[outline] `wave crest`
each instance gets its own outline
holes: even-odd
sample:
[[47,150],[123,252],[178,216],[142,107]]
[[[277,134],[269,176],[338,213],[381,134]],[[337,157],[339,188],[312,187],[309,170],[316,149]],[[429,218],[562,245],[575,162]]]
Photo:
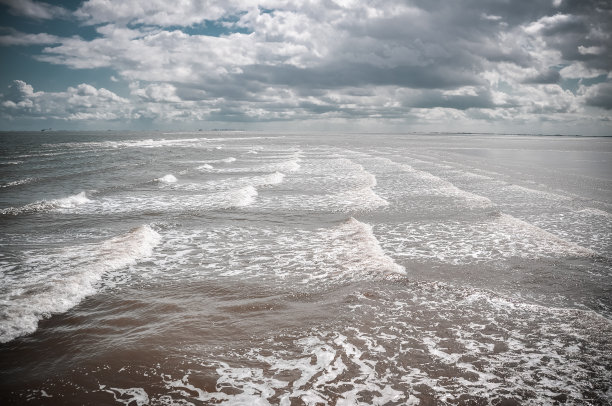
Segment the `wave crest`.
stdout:
[[175,176],[171,174],[168,174],[160,178],[154,180],[162,183],[175,183],[177,182],[177,178]]
[[7,342],[17,337],[34,332],[37,328],[39,320],[50,315],[66,312],[86,297],[96,293],[98,283],[107,272],[116,271],[136,263],[152,254],[154,248],[161,240],[160,235],[147,224],[131,230],[125,234],[107,240],[97,244],[91,244],[65,249],[54,253],[42,252],[38,255],[34,254],[28,260],[25,266],[30,268],[25,279],[14,280],[7,278],[3,283],[3,292],[0,310],[3,321],[0,325],[0,342]]
[[54,210],[71,209],[84,204],[92,202],[87,196],[86,192],[83,191],[78,194],[59,199],[49,200],[50,201],[44,200],[32,203],[19,207],[11,207],[0,210],[0,214],[5,215],[16,215]]

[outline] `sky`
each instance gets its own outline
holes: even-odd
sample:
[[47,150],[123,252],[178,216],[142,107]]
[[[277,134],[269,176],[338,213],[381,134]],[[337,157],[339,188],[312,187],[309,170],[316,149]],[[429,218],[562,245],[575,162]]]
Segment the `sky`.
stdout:
[[369,0],[199,0],[102,0],[72,1],[0,0],[0,130],[78,129],[183,130],[222,128],[277,131],[452,132],[477,132],[612,135],[612,0]]

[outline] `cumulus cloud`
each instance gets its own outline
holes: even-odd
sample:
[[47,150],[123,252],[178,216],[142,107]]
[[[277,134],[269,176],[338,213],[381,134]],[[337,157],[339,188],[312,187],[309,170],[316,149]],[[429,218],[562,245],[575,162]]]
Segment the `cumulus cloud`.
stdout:
[[581,78],[594,78],[602,75],[606,75],[608,72],[602,69],[597,69],[591,68],[583,62],[576,62],[568,66],[567,66],[560,70],[560,73],[563,77],[568,78],[580,79]]
[[179,0],[172,2],[160,0],[136,0],[126,1],[90,0],[84,2],[74,14],[89,24],[94,24],[114,22],[143,24],[165,26],[186,26],[208,20],[216,20],[226,15],[229,10],[235,9],[233,1],[222,2],[194,0]]
[[98,120],[113,120],[129,118],[130,112],[129,101],[104,88],[99,89],[87,84],[80,84],[75,87],[70,87],[64,92],[45,92],[41,91],[35,92],[32,86],[20,80],[14,80],[5,93],[1,94],[0,112],[5,118],[12,119],[22,117],[29,117],[43,119],[54,119],[71,121],[91,119]]
[[31,110],[34,105],[33,100],[41,95],[41,93],[36,94],[33,90],[33,87],[24,82],[16,79],[8,88],[8,91],[3,95],[4,99],[1,106],[11,110],[18,110],[27,111]]
[[138,84],[134,84],[133,86],[132,94],[137,96],[146,101],[170,103],[177,103],[182,101],[176,93],[176,87],[168,83],[161,83],[157,84],[151,84],[143,88],[139,88]]

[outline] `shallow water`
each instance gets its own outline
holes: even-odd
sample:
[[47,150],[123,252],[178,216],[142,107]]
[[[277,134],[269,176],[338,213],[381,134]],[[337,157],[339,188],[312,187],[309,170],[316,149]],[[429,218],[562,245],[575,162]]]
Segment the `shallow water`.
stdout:
[[612,404],[612,167],[612,138],[420,134],[341,135],[238,133],[108,133],[1,134],[0,171],[0,390],[8,404],[246,404],[428,405],[433,404]]

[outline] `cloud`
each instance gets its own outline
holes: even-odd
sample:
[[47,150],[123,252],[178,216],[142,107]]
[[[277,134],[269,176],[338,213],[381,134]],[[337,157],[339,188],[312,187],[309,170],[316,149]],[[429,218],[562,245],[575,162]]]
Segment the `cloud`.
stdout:
[[42,20],[47,20],[57,18],[64,18],[70,15],[69,11],[62,7],[51,5],[47,3],[30,0],[0,0],[0,4],[3,4],[8,7],[9,12],[14,15],[27,17]]
[[126,1],[90,0],[84,2],[74,14],[88,24],[97,24],[113,22],[141,24],[163,26],[187,26],[209,20],[217,20],[240,8],[240,2],[231,1],[220,2],[201,0],[178,0],[174,2],[159,0],[136,0]]
[[44,33],[34,34],[29,33],[25,33],[14,30],[9,30],[9,34],[0,35],[0,45],[10,46],[37,45],[58,44],[62,43],[63,39],[57,36]]
[[24,82],[16,79],[8,88],[8,92],[4,96],[4,100],[1,106],[11,109],[17,109],[30,110],[34,105],[33,100],[41,95],[41,93],[34,93],[33,87]]
[[140,89],[136,83],[133,87],[132,94],[137,96],[146,101],[169,103],[177,103],[182,101],[176,93],[176,87],[168,83],[162,83],[158,84],[152,84]]
[[598,107],[608,110],[612,110],[612,82],[607,82],[605,83],[600,83],[585,89],[585,93],[584,95],[587,105],[591,106]]
[[578,18],[572,15],[562,14],[559,13],[552,16],[545,16],[529,24],[525,27],[525,31],[530,34],[540,34],[551,35],[562,32],[566,32],[568,29],[572,30],[581,28]]
[[580,45],[578,48],[579,53],[583,55],[600,55],[604,53],[605,51],[605,47],[601,46],[593,46],[587,47]]
[[606,75],[608,72],[604,70],[600,69],[594,69],[589,67],[586,63],[582,62],[576,62],[568,66],[567,66],[560,70],[560,74],[565,78],[571,78],[575,79],[586,78],[594,78],[602,75]]
[[549,48],[558,50],[565,61],[583,62],[588,69],[612,70],[612,66],[610,34],[612,30],[612,3],[595,0],[580,1],[576,0],[568,0],[560,4],[557,14],[544,16],[530,24],[526,25],[525,31],[541,38]]
[[465,110],[473,108],[483,108],[487,109],[496,107],[490,93],[485,88],[475,88],[470,86],[452,91],[430,91],[421,93],[419,96],[407,102],[407,106],[418,108],[433,108],[437,107],[450,108],[460,110]]
[[75,87],[70,87],[64,92],[35,92],[32,86],[20,80],[15,80],[8,88],[7,92],[1,95],[0,114],[6,119],[11,120],[22,117],[27,117],[37,119],[54,119],[70,121],[79,120],[113,120],[130,118],[130,108],[129,101],[104,88],[99,89],[87,84],[81,84]]
[[545,70],[547,71],[535,73],[537,74],[528,77],[522,83],[533,84],[550,84],[557,83],[561,80],[561,75],[558,70],[550,69]]
[[[608,75],[612,70],[610,43],[612,7],[608,2],[593,0],[518,0],[514,2],[415,0],[408,3],[393,1],[267,0],[187,1],[136,0],[128,2],[105,0],[87,0],[72,15],[97,32],[95,38],[59,37],[49,33],[30,34],[12,30],[0,37],[0,45],[46,45],[34,56],[37,60],[76,69],[106,68],[112,71],[111,81],[128,86],[129,99],[103,99],[101,92],[89,95],[90,89],[75,87],[52,97],[49,93],[30,98],[35,114],[42,114],[42,100],[71,97],[80,103],[80,120],[97,110],[128,119],[138,116],[160,121],[203,120],[254,121],[332,119],[440,120],[444,117],[496,121],[575,120],[575,115],[590,115],[590,107],[605,105],[605,87],[583,80]],[[569,79],[581,80],[581,92],[565,88]],[[103,102],[115,107],[105,110]]]

